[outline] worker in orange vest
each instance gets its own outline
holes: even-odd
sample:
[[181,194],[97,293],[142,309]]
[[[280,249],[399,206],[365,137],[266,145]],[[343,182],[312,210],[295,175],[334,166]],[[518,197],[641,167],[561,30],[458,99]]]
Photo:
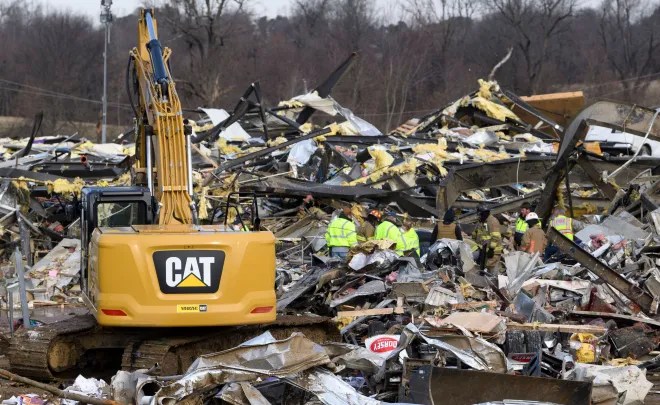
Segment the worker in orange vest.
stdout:
[[531,212],[525,217],[528,227],[521,240],[520,250],[533,254],[538,252],[543,254],[547,246],[547,238],[541,227],[541,223],[536,213]]

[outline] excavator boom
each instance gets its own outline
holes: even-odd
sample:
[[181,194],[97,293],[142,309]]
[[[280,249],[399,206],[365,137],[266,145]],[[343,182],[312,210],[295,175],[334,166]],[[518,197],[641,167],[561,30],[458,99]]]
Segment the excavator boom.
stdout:
[[[158,223],[162,225],[173,223],[192,224],[194,218],[195,208],[192,198],[192,180],[190,128],[184,125],[181,104],[167,62],[171,54],[170,49],[162,47],[157,37],[157,27],[152,10],[142,10],[138,25],[138,46],[129,52],[134,65],[139,101],[139,107],[137,111],[139,156],[138,160],[146,172],[147,186],[155,196],[159,203]],[[153,169],[155,165],[157,179],[154,183]]]

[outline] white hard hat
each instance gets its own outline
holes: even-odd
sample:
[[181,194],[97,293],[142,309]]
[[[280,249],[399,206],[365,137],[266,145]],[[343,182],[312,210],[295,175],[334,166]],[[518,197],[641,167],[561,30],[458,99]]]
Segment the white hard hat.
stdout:
[[537,220],[539,219],[538,215],[534,212],[532,212],[526,215],[528,216],[525,217],[525,221],[533,220]]

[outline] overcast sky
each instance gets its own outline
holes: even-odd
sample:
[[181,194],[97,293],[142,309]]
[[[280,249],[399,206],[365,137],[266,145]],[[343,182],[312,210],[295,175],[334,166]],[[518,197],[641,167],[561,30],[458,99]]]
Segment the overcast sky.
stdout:
[[[41,2],[47,10],[73,10],[93,17],[96,23],[99,18],[101,0],[36,0]],[[287,15],[291,10],[291,6],[292,0],[250,0],[249,3],[251,8],[259,15],[265,15],[272,18],[278,15]],[[156,7],[165,0],[113,0],[112,9],[113,14],[120,17],[129,14],[144,3]],[[399,11],[399,6],[404,0],[376,0],[376,5],[381,16],[385,16],[387,21]],[[593,7],[599,4],[601,0],[580,0],[580,5],[589,7]]]
[[[41,2],[47,10],[72,10],[86,14],[92,17],[97,21],[99,18],[101,0],[36,0]],[[265,15],[272,18],[278,15],[288,15],[291,9],[292,0],[250,0],[249,3],[251,8],[259,15]],[[120,17],[129,14],[144,3],[157,7],[164,0],[112,0],[112,10],[113,14]],[[388,13],[394,10],[392,5],[402,2],[400,0],[376,0],[376,4],[379,8],[381,13]]]
[[[41,0],[47,9],[67,9],[77,11],[92,16],[99,17],[101,0]],[[270,17],[274,17],[280,15],[288,14],[289,8],[290,0],[251,0],[253,9],[259,14],[264,14]],[[143,0],[113,0],[112,9],[114,14],[118,16],[123,16],[130,13],[143,4]],[[146,4],[154,4],[156,8],[162,0],[146,0]]]

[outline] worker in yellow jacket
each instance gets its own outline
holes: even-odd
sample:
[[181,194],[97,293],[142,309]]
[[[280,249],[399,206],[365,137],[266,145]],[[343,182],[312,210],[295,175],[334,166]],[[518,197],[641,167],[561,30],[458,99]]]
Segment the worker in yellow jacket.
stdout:
[[[558,207],[553,208],[553,215],[548,225],[558,231],[564,236],[577,244],[581,243],[575,236],[576,232],[584,229],[585,225],[581,221],[575,220],[573,218],[566,216],[566,212],[564,208]],[[557,258],[553,258],[559,251],[558,247],[552,244],[549,244],[546,249],[545,254],[544,261],[553,261]]]
[[420,255],[420,246],[419,237],[416,231],[413,227],[412,221],[406,219],[403,224],[403,234],[406,244],[407,250],[414,250],[417,254],[418,258]]
[[528,225],[526,220],[526,216],[531,213],[531,206],[529,202],[523,202],[520,207],[519,211],[519,215],[515,223],[515,230],[514,239],[516,248],[521,246],[522,239],[525,233],[528,229]]
[[339,215],[331,221],[325,234],[326,243],[330,251],[330,256],[333,257],[345,258],[348,254],[350,247],[357,244],[357,236],[356,227],[351,218],[351,212],[350,207],[344,207]]
[[396,222],[395,217],[389,216],[384,218],[376,228],[374,240],[387,240],[396,243],[395,249],[397,254],[402,255],[404,251],[408,250],[406,240],[403,233],[395,223]]
[[574,240],[573,219],[565,215],[565,210],[558,207],[554,209],[554,218],[551,220],[549,225],[559,231],[562,235],[566,237],[572,241]]
[[481,249],[480,258],[486,257],[486,268],[492,271],[498,269],[501,256],[503,252],[502,237],[499,221],[494,216],[490,214],[490,208],[484,204],[480,204],[477,209],[479,216],[479,221],[472,234],[472,238]]
[[364,242],[373,239],[375,232],[376,225],[377,225],[381,218],[381,212],[375,209],[370,211],[367,217],[363,222],[361,226],[358,228],[358,232],[357,236],[358,242]]

